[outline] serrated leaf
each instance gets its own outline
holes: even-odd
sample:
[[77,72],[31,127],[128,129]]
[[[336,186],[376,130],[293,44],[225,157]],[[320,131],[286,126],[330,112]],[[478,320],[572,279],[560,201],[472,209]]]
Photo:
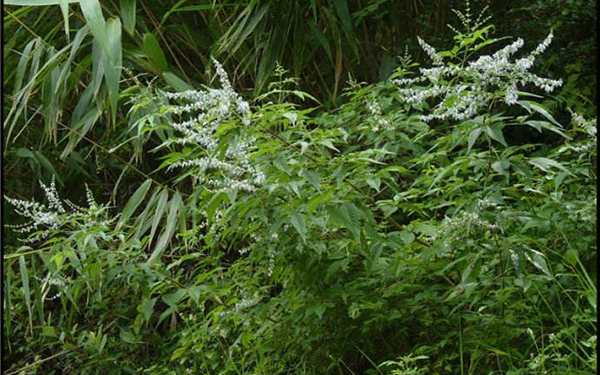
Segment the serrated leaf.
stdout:
[[486,126],[486,132],[491,138],[500,143],[506,147],[508,147],[508,146],[505,140],[501,129],[497,126]]
[[299,213],[293,213],[290,217],[290,222],[300,235],[302,239],[302,240],[306,245],[306,221],[304,215],[303,215]]
[[172,308],[176,308],[178,303],[186,296],[187,292],[188,291],[184,289],[180,289],[176,291],[177,292],[167,294],[162,297],[162,300],[168,305]]
[[547,110],[542,107],[537,103],[530,101],[519,101],[516,103],[525,108],[530,114],[533,110],[534,111],[539,113],[555,125],[559,127],[561,126]]
[[415,236],[412,232],[405,230],[404,230],[399,233],[401,239],[406,246],[410,245],[415,240]]
[[346,226],[346,227],[353,235],[357,240],[360,236],[360,219],[361,215],[360,211],[353,203],[349,202],[345,202],[337,207],[329,207],[328,210],[334,219],[339,222]]
[[372,188],[378,192],[381,184],[381,181],[379,177],[371,177],[373,178],[368,178],[366,182]]
[[331,140],[327,139],[323,140],[318,142],[318,143],[327,147],[338,152],[340,151],[332,144]]
[[320,185],[320,176],[318,172],[310,170],[305,170],[302,174],[305,179],[310,183],[318,190],[320,190],[321,186]]
[[552,167],[554,167],[564,171],[570,174],[571,174],[563,165],[559,163],[554,160],[542,157],[532,157],[528,159],[529,163],[541,169],[546,172]]
[[187,287],[187,292],[192,300],[197,304],[201,303],[200,302],[200,293],[201,289],[200,286],[196,285],[188,288]]
[[157,298],[156,297],[151,299],[145,298],[144,299],[141,304],[137,307],[138,312],[141,312],[145,321],[148,322],[150,319],[153,313],[154,306],[156,302]]
[[577,250],[573,249],[568,249],[563,256],[563,258],[566,262],[572,266],[574,266],[577,264],[578,260],[578,254]]
[[478,138],[483,131],[483,129],[481,128],[476,128],[470,132],[468,143],[467,155],[469,153],[472,147],[475,143]]

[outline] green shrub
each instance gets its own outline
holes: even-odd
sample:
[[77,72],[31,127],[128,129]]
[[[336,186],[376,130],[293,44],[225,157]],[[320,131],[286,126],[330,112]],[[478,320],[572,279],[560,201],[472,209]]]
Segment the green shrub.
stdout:
[[[317,374],[340,373],[363,374],[588,373],[596,370],[596,258],[596,124],[574,113],[571,124],[560,124],[543,104],[537,88],[549,93],[562,82],[530,74],[535,58],[550,44],[552,33],[531,54],[510,61],[524,42],[520,39],[487,56],[482,49],[500,41],[486,36],[491,28],[461,15],[466,31],[456,34],[456,47],[443,53],[420,41],[434,67],[418,69],[407,57],[389,81],[367,86],[354,82],[346,94],[348,103],[332,113],[299,108],[286,99],[307,97],[278,72],[280,80],[257,102],[249,104],[233,90],[224,68],[213,60],[221,87],[173,93],[141,86],[131,102],[131,127],[162,140],[153,150],[163,161],[152,173],[169,175],[162,184],[150,178],[142,182],[119,213],[97,204],[89,191],[87,209],[59,199],[55,187],[42,185],[48,204],[6,198],[20,214],[33,220],[20,230],[30,234],[28,245],[9,251],[5,258],[5,324],[8,362],[13,372],[34,373],[104,373]],[[527,127],[560,140],[547,146],[504,135],[511,128],[516,135]]]

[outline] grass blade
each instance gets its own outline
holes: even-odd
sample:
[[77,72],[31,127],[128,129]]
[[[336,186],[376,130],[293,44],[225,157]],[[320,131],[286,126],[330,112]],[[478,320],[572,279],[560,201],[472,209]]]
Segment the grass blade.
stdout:
[[25,299],[25,303],[28,311],[29,320],[28,320],[30,332],[33,333],[32,315],[32,311],[30,295],[30,291],[28,270],[25,261],[24,256],[19,256],[19,264],[21,276],[23,291]]

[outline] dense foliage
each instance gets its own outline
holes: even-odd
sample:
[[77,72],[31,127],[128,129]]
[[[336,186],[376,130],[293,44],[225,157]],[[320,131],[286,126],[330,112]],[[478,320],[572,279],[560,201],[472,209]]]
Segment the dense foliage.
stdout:
[[[439,52],[424,35],[416,40],[428,62],[416,63],[405,53],[380,83],[366,84],[351,79],[343,90],[337,69],[334,82],[323,82],[344,104],[331,111],[315,104],[324,96],[301,91],[298,81],[277,62],[289,47],[269,52],[279,42],[270,40],[264,48],[273,65],[255,75],[255,93],[246,96],[218,59],[204,59],[211,66],[205,85],[194,88],[171,70],[156,35],[136,31],[136,1],[120,1],[122,15],[105,20],[98,2],[81,2],[81,17],[67,26],[56,23],[42,39],[16,33],[5,50],[19,47],[20,56],[12,62],[11,97],[4,102],[5,220],[3,364],[14,374],[170,374],[193,373],[224,374],[586,374],[596,372],[596,157],[596,109],[577,88],[581,83],[533,74],[557,32],[551,31],[526,45],[521,38],[494,38],[487,17],[457,10],[452,48]],[[314,2],[253,1],[236,14],[226,2],[183,7],[182,1],[151,21],[160,24],[182,12],[213,12],[216,24],[231,11],[236,17],[232,27],[220,34],[208,33],[232,57],[247,48],[246,38],[272,8],[290,6],[314,12],[306,25],[299,20],[303,12],[277,10],[290,28],[307,27],[317,35],[319,22],[329,19],[333,45],[341,39],[360,48],[352,29],[390,1],[371,1],[347,23],[348,3],[340,0],[318,9]],[[10,22],[37,24],[61,7],[11,9]],[[277,24],[262,23],[253,43],[266,43],[261,37],[285,38]],[[312,59],[294,44],[295,64]],[[188,23],[174,35],[197,39]],[[134,40],[141,36],[139,49],[126,45],[123,30]],[[66,46],[57,51],[47,40]],[[236,61],[242,71],[250,60]]]

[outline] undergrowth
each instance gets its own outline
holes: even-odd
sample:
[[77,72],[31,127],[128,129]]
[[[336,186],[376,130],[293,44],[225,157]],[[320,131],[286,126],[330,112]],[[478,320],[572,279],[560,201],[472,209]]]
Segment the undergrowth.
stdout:
[[[551,42],[552,34],[520,57],[514,57],[525,44],[520,38],[486,54],[506,39],[490,38],[491,27],[457,12],[466,30],[456,33],[454,48],[440,53],[421,39],[420,43],[434,65],[419,69],[406,55],[390,80],[370,85],[353,82],[345,94],[347,103],[337,110],[301,109],[289,101],[308,97],[278,68],[280,82],[251,104],[233,90],[225,70],[214,60],[220,87],[172,93],[150,85],[129,92],[130,127],[140,145],[152,137],[160,142],[150,152],[161,160],[154,172],[176,176],[158,184],[152,177],[142,181],[121,210],[98,203],[88,189],[86,208],[61,200],[55,186],[42,185],[47,203],[5,198],[29,222],[16,227],[25,243],[9,248],[4,257],[4,333],[7,374],[96,373],[193,374],[586,374],[596,372],[596,122],[573,112],[571,123],[558,123],[543,102],[562,81],[531,74],[535,59]],[[528,128],[560,140],[549,145],[531,142],[519,135]]]

